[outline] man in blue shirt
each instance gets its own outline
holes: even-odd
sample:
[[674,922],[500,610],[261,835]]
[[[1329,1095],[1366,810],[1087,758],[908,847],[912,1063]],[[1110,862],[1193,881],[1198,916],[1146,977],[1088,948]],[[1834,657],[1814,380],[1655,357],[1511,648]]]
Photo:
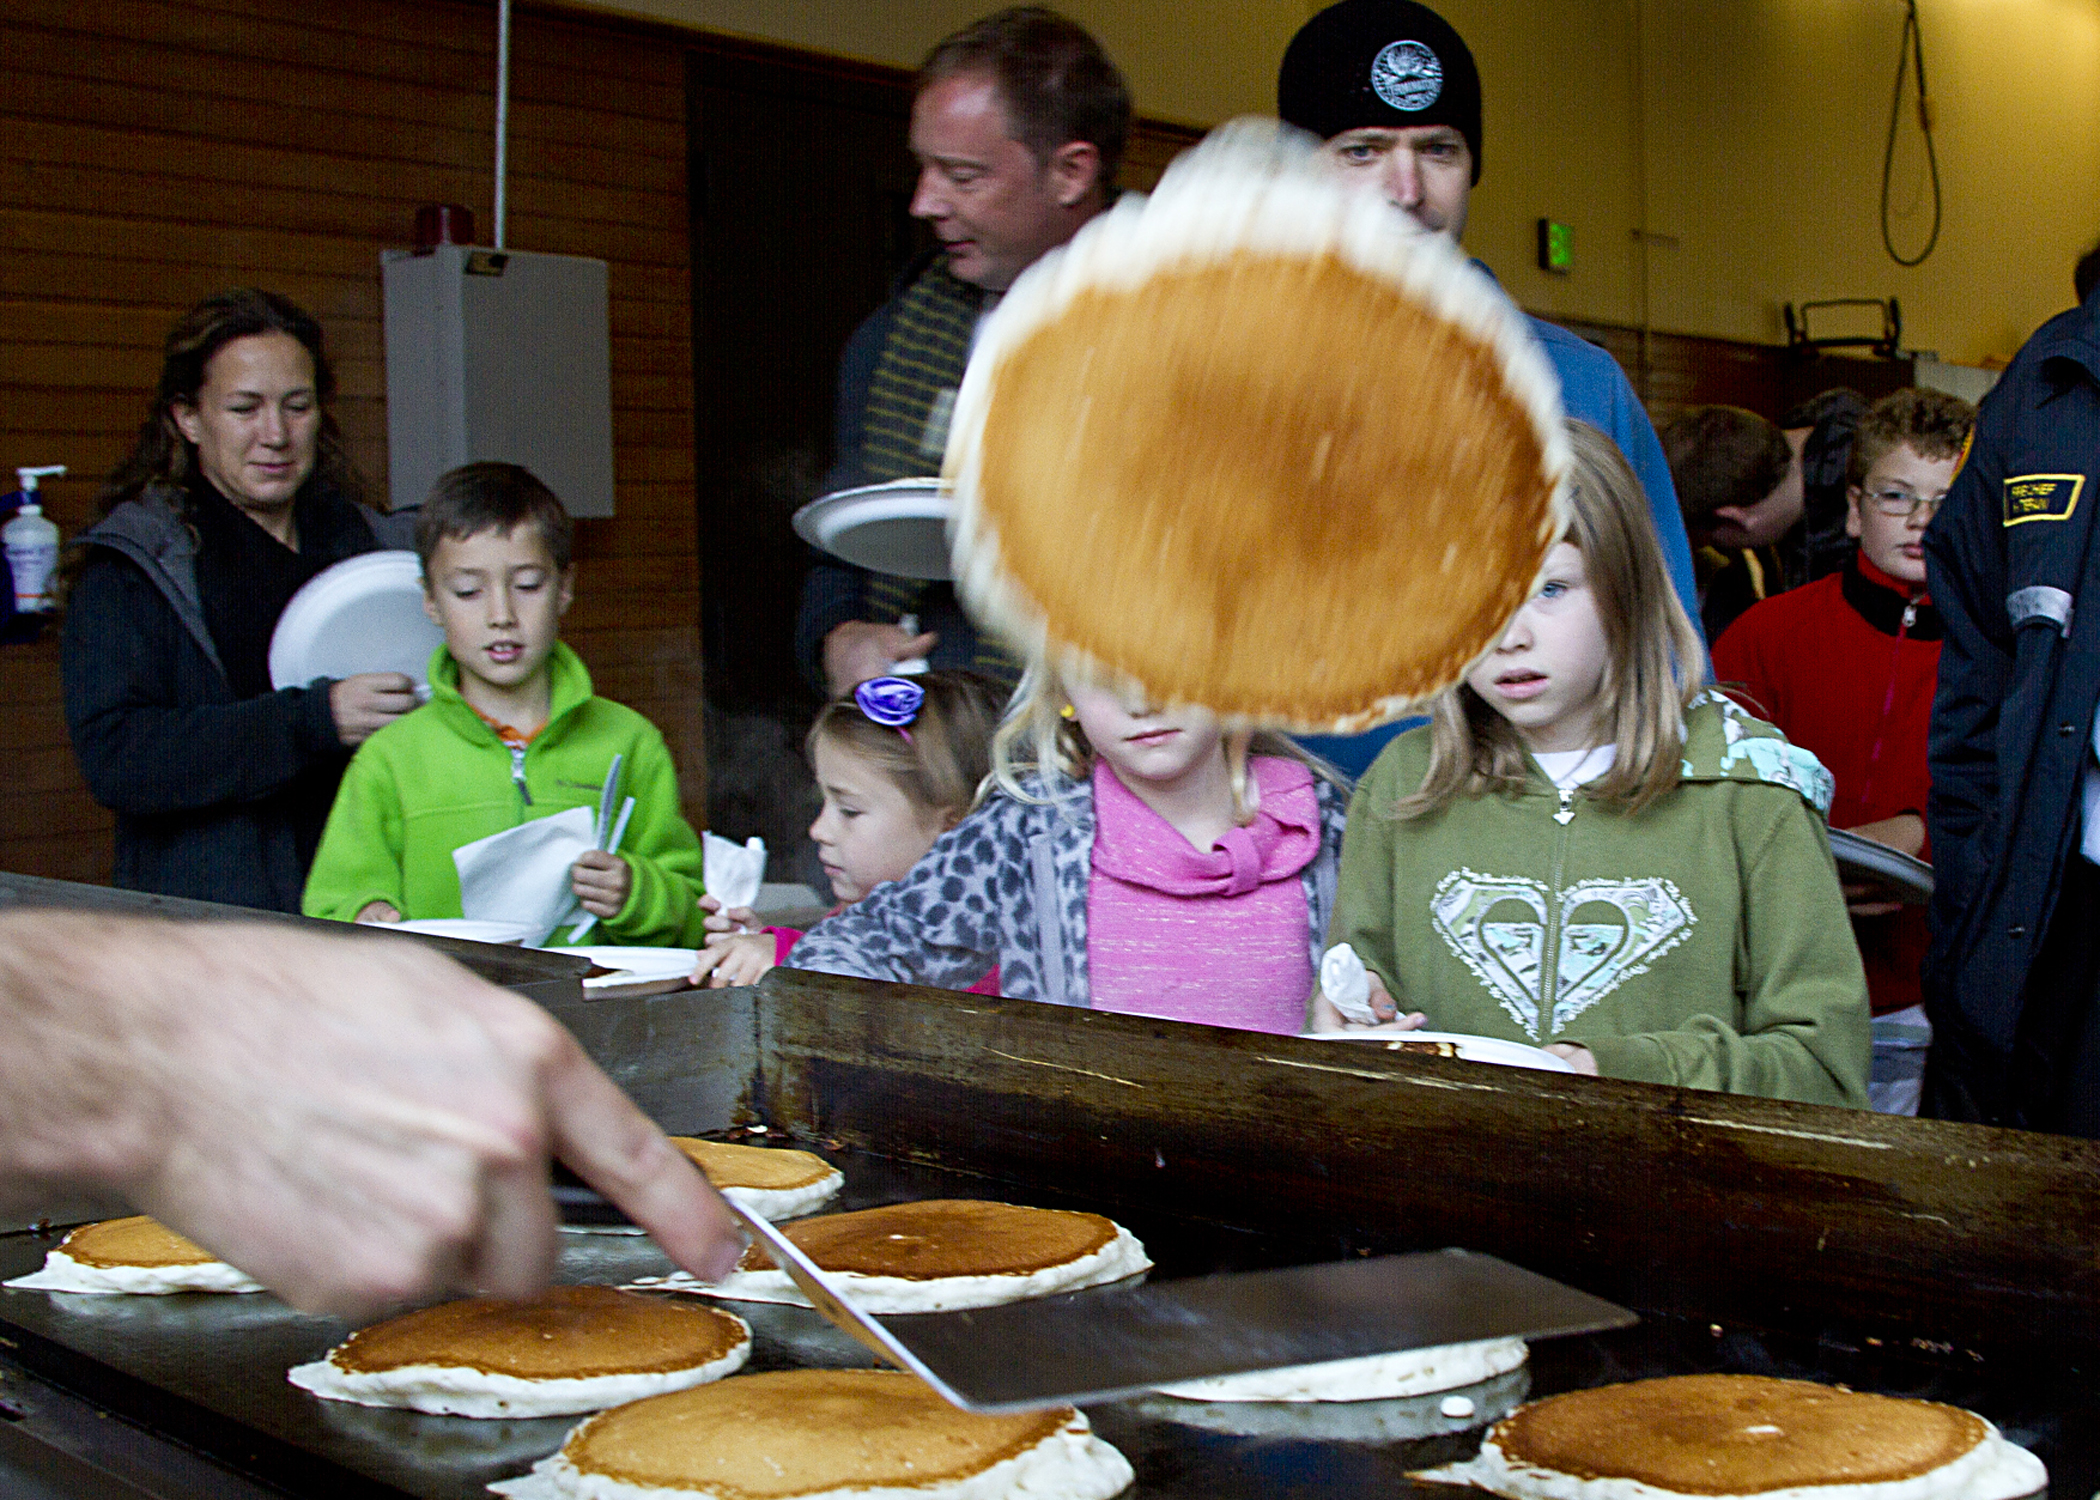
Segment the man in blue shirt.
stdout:
[[[1412,0],[1341,0],[1308,20],[1288,46],[1279,74],[1279,115],[1323,139],[1323,152],[1346,181],[1380,193],[1428,230],[1461,240],[1470,196],[1481,171],[1481,92],[1475,61],[1461,36],[1436,13]],[[1644,487],[1672,582],[1695,624],[1700,619],[1690,551],[1671,476],[1652,424],[1617,363],[1608,353],[1553,324],[1532,317],[1533,333],[1559,376],[1566,413],[1601,429],[1617,442]],[[1405,721],[1358,737],[1309,737],[1303,742],[1353,775],[1359,775]]]

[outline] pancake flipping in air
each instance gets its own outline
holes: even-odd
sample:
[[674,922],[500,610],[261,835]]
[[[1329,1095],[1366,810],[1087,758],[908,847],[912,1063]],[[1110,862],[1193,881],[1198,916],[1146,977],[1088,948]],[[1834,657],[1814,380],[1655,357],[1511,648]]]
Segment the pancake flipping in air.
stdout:
[[1156,701],[1202,704],[1238,723],[1345,732],[1395,717],[1451,683],[1500,636],[1565,524],[1566,449],[1555,378],[1518,312],[1480,270],[1376,196],[1344,193],[1297,138],[1263,122],[1237,122],[1174,164],[1149,200],[1128,198],[1026,272],[985,324],[958,398],[944,475],[956,494],[956,578],[976,613],[1013,642],[1087,679],[1136,682]]

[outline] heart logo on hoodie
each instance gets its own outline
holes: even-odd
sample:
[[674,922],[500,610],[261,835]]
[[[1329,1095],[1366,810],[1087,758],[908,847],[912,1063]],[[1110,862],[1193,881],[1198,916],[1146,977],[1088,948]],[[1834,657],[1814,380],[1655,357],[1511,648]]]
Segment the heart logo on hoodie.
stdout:
[[[1674,883],[1660,877],[1629,880],[1590,879],[1552,893],[1544,883],[1524,877],[1497,877],[1462,868],[1445,876],[1431,899],[1432,924],[1453,952],[1497,999],[1510,1018],[1537,1042],[1549,1041],[1575,1018],[1688,937],[1698,918]],[[1559,941],[1551,972],[1551,1024],[1541,1026],[1542,999],[1548,980],[1546,965],[1549,910],[1556,912]]]

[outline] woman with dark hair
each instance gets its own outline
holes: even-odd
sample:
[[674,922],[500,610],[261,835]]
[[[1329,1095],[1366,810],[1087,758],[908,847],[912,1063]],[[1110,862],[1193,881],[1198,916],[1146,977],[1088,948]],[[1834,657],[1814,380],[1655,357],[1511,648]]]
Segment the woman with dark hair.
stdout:
[[97,500],[102,519],[75,542],[62,648],[66,707],[72,739],[91,793],[117,815],[115,883],[133,889],[294,912],[350,747],[416,703],[408,677],[382,672],[272,691],[266,657],[281,611],[307,579],[346,557],[380,548],[382,519],[362,505],[362,484],[326,408],[334,386],[318,322],[284,297],[242,288],[200,302],[169,333],[158,391],[130,454],[116,467]]

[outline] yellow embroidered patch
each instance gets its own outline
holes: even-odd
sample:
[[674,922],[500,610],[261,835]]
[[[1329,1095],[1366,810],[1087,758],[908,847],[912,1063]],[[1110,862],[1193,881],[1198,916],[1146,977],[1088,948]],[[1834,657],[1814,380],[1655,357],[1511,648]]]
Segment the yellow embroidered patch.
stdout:
[[2009,477],[2003,481],[2003,524],[2008,527],[2035,521],[2063,521],[2069,519],[2075,510],[2086,476],[2079,474],[2031,474]]

